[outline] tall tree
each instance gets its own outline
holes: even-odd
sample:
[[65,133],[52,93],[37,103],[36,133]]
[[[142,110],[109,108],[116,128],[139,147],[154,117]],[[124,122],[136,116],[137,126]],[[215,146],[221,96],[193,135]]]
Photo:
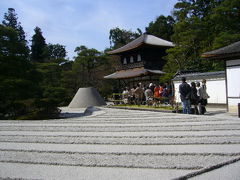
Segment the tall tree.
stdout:
[[206,61],[201,59],[200,56],[203,52],[214,49],[214,48],[223,46],[240,39],[239,16],[239,1],[235,0],[180,0],[176,5],[173,13],[177,21],[174,25],[174,33],[172,37],[173,42],[177,45],[173,48],[168,50],[167,63],[165,67],[165,71],[168,71],[170,69],[167,67],[171,67],[172,71],[177,71],[178,69],[185,70],[193,70],[204,71],[223,70],[223,63],[215,61]]
[[[56,118],[59,112],[57,108],[64,98],[65,89],[60,87],[60,66],[56,63],[31,63],[28,58],[28,54],[26,48],[26,44],[25,37],[20,36],[23,29],[17,21],[17,17],[14,9],[9,9],[9,12],[5,14],[3,24],[0,24],[0,119],[33,119],[52,118]],[[40,33],[40,29],[35,29]],[[41,44],[45,44],[45,41]],[[39,66],[37,70],[36,66]],[[35,38],[38,40],[37,45],[39,38]]]
[[18,32],[11,27],[7,27],[0,24],[0,65],[1,63],[0,70],[0,118],[15,118],[22,114],[24,114],[26,110],[25,107],[25,101],[28,99],[34,98],[38,92],[38,87],[39,75],[36,71],[32,64],[28,60],[28,59],[21,55],[24,48],[24,44],[18,41]]
[[213,40],[212,47],[209,49],[214,49],[228,45],[235,41],[240,40],[240,20],[239,22],[240,16],[240,4],[239,0],[225,0],[220,3],[217,7],[213,9],[212,13],[210,15],[210,20],[212,25],[213,23],[213,26],[209,26],[209,28],[213,28],[210,30],[213,31]]
[[15,9],[13,8],[8,8],[8,12],[4,14],[4,21],[3,19],[2,24],[6,26],[11,27],[16,30],[17,30],[17,29],[19,25],[19,23],[17,21],[18,17],[17,19],[17,14],[15,13]]
[[101,52],[100,52],[95,49],[89,49],[85,46],[80,46],[75,48],[75,52],[77,52],[77,57],[75,58],[75,62],[73,66],[73,70],[77,72],[80,75],[79,80],[81,80],[81,85],[86,86],[91,86],[95,84],[96,83],[94,77],[94,71],[98,64],[98,62],[101,56]]
[[10,27],[14,29],[17,33],[17,38],[18,42],[22,43],[24,47],[21,54],[22,55],[26,57],[27,57],[29,53],[29,49],[27,45],[27,42],[25,33],[22,26],[20,22],[18,22],[18,18],[14,8],[8,8],[8,12],[4,14],[4,20],[2,22],[3,26],[8,27]]
[[58,44],[50,44],[50,42],[47,46],[49,59],[48,60],[48,61],[53,62],[60,64],[66,61],[65,59],[67,54],[65,47],[65,46]]
[[110,45],[112,49],[115,49],[127,44],[128,43],[135,39],[139,37],[142,33],[140,29],[137,29],[137,32],[132,32],[131,30],[127,30],[121,29],[117,27],[112,29],[111,28],[109,37],[110,43]]
[[38,27],[37,26],[34,30],[35,34],[32,36],[31,55],[31,60],[34,62],[40,62],[40,63],[44,62],[44,61],[48,55],[47,49],[47,45],[45,41],[45,38],[43,37],[41,29]]
[[174,18],[172,16],[168,16],[166,17],[162,15],[158,17],[157,17],[155,21],[153,23],[153,21],[149,23],[148,27],[146,27],[146,32],[149,34],[151,34],[163,39],[168,40],[170,41],[173,33],[173,26],[175,22]]
[[[109,91],[109,89],[111,89],[110,85],[105,81],[104,82],[103,76],[111,72],[108,72],[112,70],[111,63],[109,63],[109,57],[104,53],[92,48],[86,48],[88,47],[81,45],[83,46],[76,47],[75,52],[77,52],[77,57],[76,55],[75,59],[71,64],[70,69],[68,68],[61,72],[63,76],[62,81],[62,86],[66,88],[67,88],[68,94],[72,97],[80,87],[86,87],[93,86],[99,90],[102,95],[106,95]],[[62,66],[66,64],[66,63],[62,65],[60,66]]]

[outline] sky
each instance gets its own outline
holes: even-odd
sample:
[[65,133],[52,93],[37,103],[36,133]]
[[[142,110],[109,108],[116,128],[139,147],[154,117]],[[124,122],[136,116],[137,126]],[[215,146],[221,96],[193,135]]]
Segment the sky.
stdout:
[[116,27],[123,29],[135,31],[138,27],[144,32],[149,23],[161,15],[170,15],[177,0],[0,0],[0,10],[1,22],[8,8],[14,8],[16,13],[17,13],[18,19],[27,35],[27,40],[30,41],[34,33],[34,28],[37,26],[41,28],[43,35],[46,39],[46,43],[59,44],[66,46],[67,54],[70,60],[75,56],[74,49],[82,44],[90,48],[94,48],[101,51],[110,46],[109,37],[109,30]]

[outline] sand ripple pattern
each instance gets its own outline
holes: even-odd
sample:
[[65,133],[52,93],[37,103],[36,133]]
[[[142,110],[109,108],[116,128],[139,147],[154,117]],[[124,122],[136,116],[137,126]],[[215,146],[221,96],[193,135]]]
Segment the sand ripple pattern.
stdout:
[[[232,117],[186,115],[158,112],[139,111],[116,109],[101,108],[105,113],[95,116],[88,116],[66,119],[62,119],[38,121],[0,121],[0,163],[5,164],[28,164],[34,166],[39,165],[58,166],[84,167],[130,168],[168,170],[175,170],[169,179],[180,177],[180,171],[185,170],[189,173],[196,173],[210,167],[216,167],[234,162],[240,160],[240,123],[239,119]],[[151,151],[146,150],[150,147],[153,147]],[[239,148],[239,150],[235,149],[233,152],[233,147]],[[224,149],[213,148],[218,146]],[[8,176],[3,174],[2,179]],[[117,145],[119,151],[115,150]],[[25,178],[20,175],[18,178]],[[204,147],[204,151],[200,150]]]

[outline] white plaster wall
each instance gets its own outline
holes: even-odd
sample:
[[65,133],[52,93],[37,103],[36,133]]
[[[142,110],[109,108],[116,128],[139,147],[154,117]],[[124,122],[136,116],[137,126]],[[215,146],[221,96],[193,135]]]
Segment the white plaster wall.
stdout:
[[239,97],[240,99],[240,64],[239,66],[229,67],[227,67],[227,79],[228,93],[228,97],[237,97],[235,98]]
[[[238,103],[240,103],[240,61],[239,59],[237,60],[231,60],[226,62],[227,68],[226,66],[227,78],[228,98],[228,108],[230,113],[238,114]],[[233,67],[228,67],[228,66],[232,66]]]
[[[221,104],[226,104],[226,90],[225,79],[217,79],[215,80],[207,80],[207,93],[209,94],[210,98],[208,99],[208,103]],[[181,102],[179,92],[179,86],[181,83],[182,82],[178,82],[174,81],[175,93],[175,97],[177,102]],[[190,84],[193,81],[188,81],[186,82]]]
[[227,103],[226,96],[226,85],[225,80],[221,79],[223,80],[211,80],[207,81],[207,93],[209,94],[210,98],[208,99],[208,103],[227,104],[225,103]]

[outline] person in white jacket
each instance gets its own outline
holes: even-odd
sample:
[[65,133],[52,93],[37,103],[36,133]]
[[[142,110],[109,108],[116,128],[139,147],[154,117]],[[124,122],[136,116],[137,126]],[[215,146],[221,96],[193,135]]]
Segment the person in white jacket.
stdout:
[[199,98],[199,114],[204,114],[206,111],[207,100],[209,97],[209,96],[207,92],[206,81],[204,78],[202,81],[202,85],[200,88],[199,85],[201,83],[197,84],[197,88],[198,87],[197,89]]

